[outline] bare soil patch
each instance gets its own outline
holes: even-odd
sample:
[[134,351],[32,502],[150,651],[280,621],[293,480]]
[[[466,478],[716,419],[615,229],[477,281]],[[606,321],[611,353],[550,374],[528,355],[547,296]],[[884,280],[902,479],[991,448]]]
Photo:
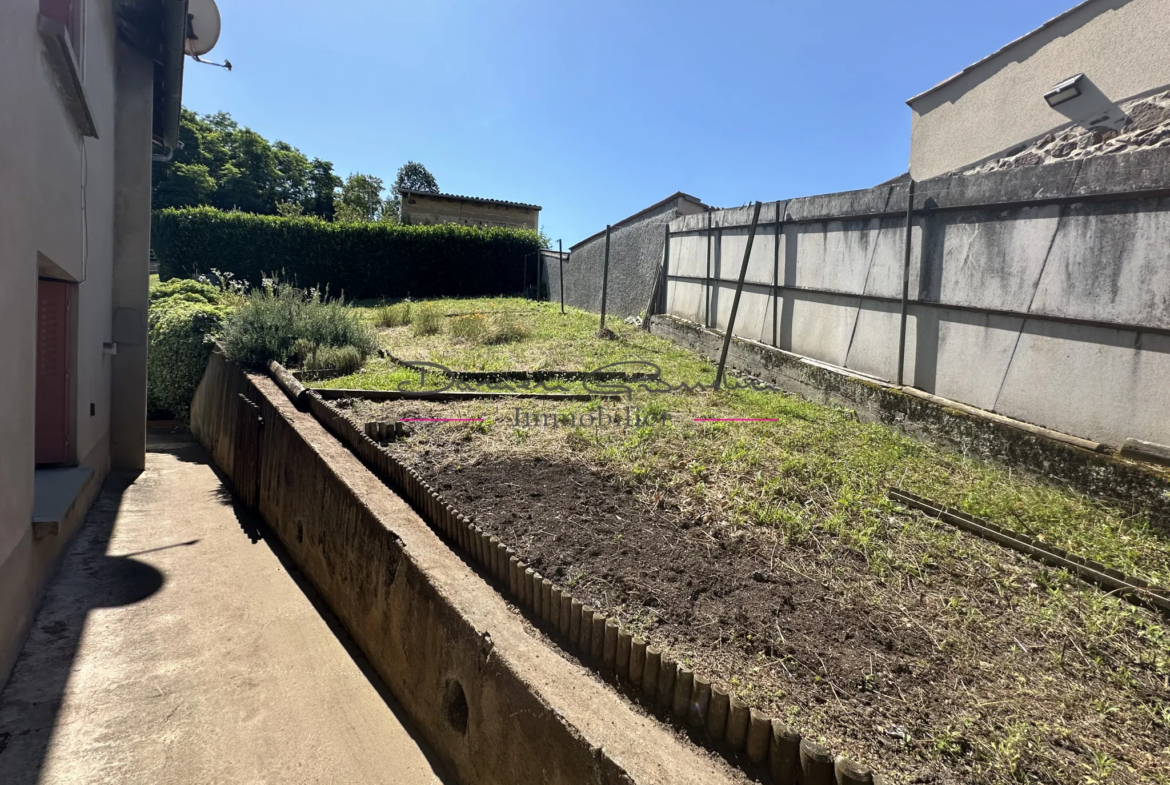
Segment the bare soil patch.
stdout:
[[[893,782],[1062,783],[1073,782],[1170,783],[1170,696],[1161,619],[1012,552],[912,513],[891,508],[880,533],[909,569],[876,574],[863,551],[822,530],[795,539],[779,527],[738,527],[719,519],[717,504],[680,506],[644,481],[614,469],[566,432],[513,449],[501,449],[498,440],[473,438],[467,426],[440,426],[388,446],[401,460],[418,468],[461,512],[472,516],[545,574],[746,700],[838,751],[865,762]],[[358,417],[370,419],[452,415],[439,404],[356,404]]]

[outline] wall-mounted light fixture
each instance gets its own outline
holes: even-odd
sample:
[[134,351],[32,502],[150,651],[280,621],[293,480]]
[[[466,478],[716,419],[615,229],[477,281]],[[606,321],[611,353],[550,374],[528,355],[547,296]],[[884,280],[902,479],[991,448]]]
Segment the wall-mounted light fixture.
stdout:
[[1064,80],[1059,83],[1050,90],[1044,94],[1044,98],[1050,107],[1055,107],[1082,94],[1079,84],[1080,80],[1085,76],[1081,73]]

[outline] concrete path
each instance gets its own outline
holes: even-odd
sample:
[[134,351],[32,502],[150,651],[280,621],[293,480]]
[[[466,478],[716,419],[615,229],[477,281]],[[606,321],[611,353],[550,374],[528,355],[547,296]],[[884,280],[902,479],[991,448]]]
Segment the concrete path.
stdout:
[[10,681],[0,696],[0,783],[433,783],[443,781],[401,712],[340,627],[283,556],[278,543],[268,543],[252,518],[237,508],[207,461],[205,452],[188,437],[151,432],[146,471],[134,479],[110,477],[55,577]]

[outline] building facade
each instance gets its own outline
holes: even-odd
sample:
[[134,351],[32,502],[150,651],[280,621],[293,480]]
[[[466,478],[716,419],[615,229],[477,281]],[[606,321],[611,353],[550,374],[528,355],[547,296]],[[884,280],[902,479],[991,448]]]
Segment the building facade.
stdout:
[[400,220],[404,224],[425,225],[452,223],[482,227],[494,226],[538,230],[540,206],[507,201],[403,189],[401,193]]
[[4,337],[6,368],[0,381],[0,559],[0,682],[4,681],[57,558],[110,469],[142,470],[145,458],[146,362],[151,154],[165,155],[176,145],[187,16],[187,0],[6,0],[0,34],[0,211],[0,332]]
[[[1087,0],[945,81],[908,101],[912,114],[910,173],[917,181],[961,170],[1004,156],[1047,136],[1071,127],[1117,131],[1124,128],[1127,117],[1126,106],[1170,88],[1170,0]],[[1055,89],[1075,79],[1064,91]]]

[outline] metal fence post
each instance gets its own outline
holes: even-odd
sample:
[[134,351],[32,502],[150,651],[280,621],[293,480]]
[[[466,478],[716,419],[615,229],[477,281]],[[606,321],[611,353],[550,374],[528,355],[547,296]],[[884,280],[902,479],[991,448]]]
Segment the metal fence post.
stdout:
[[757,200],[754,212],[735,293],[722,347],[714,385],[714,389],[719,390],[724,376],[726,361],[742,292],[748,268],[750,256],[757,229],[762,203]]
[[608,275],[610,252],[610,244],[611,226],[607,225],[606,229],[605,244],[605,251],[603,273],[603,285],[600,320],[600,329],[605,330],[607,299]]
[[707,216],[707,241],[706,274],[704,280],[704,326],[710,328],[710,324],[711,270],[712,242],[712,214],[710,209],[708,209]]
[[781,203],[776,201],[776,231],[774,243],[774,270],[773,293],[773,318],[772,345],[778,349],[779,295],[780,291],[779,274],[780,245],[782,238],[782,226]]
[[560,278],[560,289],[561,313],[563,316],[565,312],[564,299],[563,265],[564,264],[562,240],[558,239],[558,251]]
[[915,182],[911,177],[908,187],[908,199],[905,230],[903,281],[901,303],[899,346],[897,373],[897,383],[900,387],[904,382],[904,368],[908,311],[910,272],[914,198]]

